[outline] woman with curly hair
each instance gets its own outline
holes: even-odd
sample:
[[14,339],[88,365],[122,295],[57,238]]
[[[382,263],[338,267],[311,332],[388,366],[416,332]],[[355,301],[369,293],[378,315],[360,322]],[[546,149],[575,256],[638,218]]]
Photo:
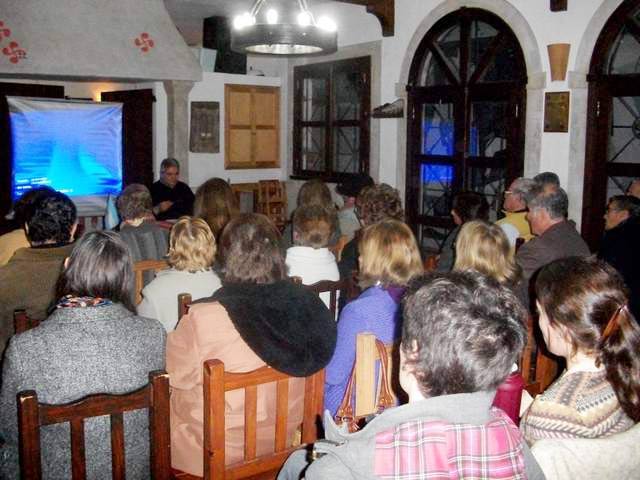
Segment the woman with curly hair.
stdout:
[[521,428],[527,441],[531,443],[544,438],[596,438],[609,436],[627,430],[640,420],[640,328],[629,310],[627,290],[620,275],[608,264],[595,258],[569,257],[551,262],[541,270],[536,281],[537,306],[539,311],[539,326],[549,351],[566,359],[567,369],[545,392],[537,397],[522,419]]
[[[400,221],[404,221],[404,212],[398,190],[386,184],[383,183],[364,188],[361,192],[356,201],[356,213],[363,227],[366,227],[382,220],[389,219],[394,219]],[[362,232],[362,228],[356,234],[353,240],[347,243],[342,251],[340,261],[338,264],[341,278],[351,278],[354,271],[358,269],[358,259],[359,255],[358,246]]]

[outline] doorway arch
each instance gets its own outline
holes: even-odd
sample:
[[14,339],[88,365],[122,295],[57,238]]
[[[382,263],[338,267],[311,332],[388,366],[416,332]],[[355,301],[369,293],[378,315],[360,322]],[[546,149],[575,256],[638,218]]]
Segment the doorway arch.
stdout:
[[624,193],[632,179],[640,176],[640,0],[625,0],[610,16],[600,33],[594,47],[587,78],[589,86],[587,120],[585,169],[583,193],[582,233],[592,249],[596,250],[605,227],[603,217],[608,197]]
[[427,251],[438,251],[453,226],[449,214],[453,197],[458,191],[473,190],[485,194],[490,201],[494,215],[498,213],[506,183],[523,173],[527,71],[525,57],[515,34],[501,18],[483,9],[461,8],[440,19],[425,35],[415,51],[409,71],[407,89],[408,101],[406,183],[406,207],[409,221],[416,231],[421,247]]

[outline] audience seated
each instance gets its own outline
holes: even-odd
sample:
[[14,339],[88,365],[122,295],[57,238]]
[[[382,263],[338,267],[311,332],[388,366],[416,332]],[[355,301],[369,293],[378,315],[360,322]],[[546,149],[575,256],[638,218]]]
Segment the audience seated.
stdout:
[[[338,428],[329,416],[325,415],[325,435],[328,442],[318,441],[314,449],[318,457],[305,471],[306,480],[326,479],[423,478],[472,478],[477,479],[516,478],[543,479],[543,474],[514,423],[502,411],[491,406],[496,389],[509,374],[526,341],[525,311],[511,291],[475,271],[428,274],[412,281],[403,303],[402,342],[400,346],[400,384],[410,397],[408,404],[386,410],[372,420],[359,432],[348,434]],[[304,452],[294,452],[280,472],[279,480],[298,479],[300,471],[307,466]]]
[[179,180],[180,166],[178,161],[174,158],[165,158],[161,163],[159,180],[153,183],[150,193],[152,197],[153,213],[158,220],[176,219],[186,215],[191,215],[193,210],[194,195],[190,187]]
[[[171,404],[172,467],[188,473],[203,476],[203,361],[209,359],[220,359],[228,372],[246,372],[267,365],[293,376],[307,376],[325,367],[333,354],[336,338],[335,322],[325,305],[315,294],[288,280],[278,230],[266,216],[259,214],[242,214],[227,223],[219,242],[224,285],[211,297],[194,303],[167,340],[167,369],[172,387]],[[227,393],[226,448],[227,465],[243,458],[243,420],[244,398],[241,391]],[[272,448],[276,391],[274,386],[258,391],[257,455]],[[288,439],[292,437],[302,418],[304,380],[290,383],[290,399],[288,421]]]
[[[59,300],[53,313],[37,327],[12,337],[7,349],[3,369],[2,388],[0,396],[0,428],[5,444],[0,451],[0,478],[18,479],[18,429],[16,394],[23,390],[34,389],[40,402],[52,404],[68,403],[92,394],[104,393],[119,394],[135,390],[145,385],[150,371],[164,368],[165,333],[158,321],[135,317],[131,303],[132,263],[126,246],[114,232],[90,232],[79,240],[67,262],[59,284]],[[144,410],[124,414],[127,478],[144,479],[149,477],[148,414]],[[41,431],[42,461],[45,478],[58,479],[71,478],[71,468],[68,424],[44,426]],[[111,478],[111,462],[109,418],[101,417],[86,422],[84,427],[86,442],[87,478]]]
[[372,178],[367,174],[356,174],[355,176],[349,177],[344,181],[340,183],[336,186],[336,192],[343,198],[343,204],[338,213],[338,218],[340,230],[342,235],[347,237],[347,241],[351,241],[354,237],[356,233],[361,227],[360,221],[355,211],[356,205],[356,200],[360,193],[363,189],[374,185]]
[[[385,219],[392,219],[404,221],[404,211],[398,190],[386,184],[381,184],[363,188],[357,199],[356,212],[359,218],[363,228]],[[358,270],[358,260],[359,256],[358,247],[360,239],[361,229],[356,234],[353,240],[347,243],[342,251],[341,258],[338,264],[341,279],[351,279],[354,271]]]
[[557,381],[535,400],[522,419],[521,428],[529,444],[544,438],[595,438],[604,437],[627,430],[640,420],[640,329],[628,308],[626,290],[621,277],[614,269],[604,262],[592,258],[571,257],[555,261],[541,269],[536,282],[536,289],[540,328],[547,346],[551,352],[566,359],[568,369]]
[[481,220],[488,221],[489,211],[489,204],[484,196],[476,192],[461,192],[454,197],[451,213],[454,222],[456,226],[448,235],[442,247],[437,267],[437,270],[441,272],[447,272],[451,270],[455,264],[456,254],[456,240],[462,225],[469,221],[476,220]]
[[211,178],[201,185],[196,192],[194,204],[194,216],[205,220],[218,240],[222,230],[229,220],[239,214],[239,210],[238,201],[235,194],[228,183],[220,178]]
[[40,319],[46,318],[48,308],[55,300],[55,286],[65,258],[71,253],[73,240],[76,228],[76,207],[66,195],[55,191],[48,191],[41,194],[34,202],[32,213],[27,219],[25,227],[27,238],[31,246],[17,251],[6,265],[0,267],[0,353],[4,350],[6,342],[13,333],[13,312],[17,309],[25,309],[29,317]]
[[[293,236],[294,246],[287,249],[285,260],[289,276],[296,276],[301,278],[304,285],[310,285],[323,280],[336,281],[340,279],[337,264],[334,256],[327,247],[330,238],[337,225],[337,216],[335,210],[330,210],[318,205],[303,205],[295,210],[293,216]],[[321,297],[325,304],[329,307],[330,298],[328,293],[322,293]]]
[[[336,208],[330,191],[327,185],[321,179],[313,179],[304,183],[299,190],[296,204],[296,208],[305,205],[319,205],[331,211],[335,212]],[[282,233],[282,243],[285,251],[293,245],[293,228],[289,222]],[[340,229],[338,224],[329,240],[328,245],[330,247],[334,246],[337,242],[341,235]]]
[[406,285],[413,276],[422,273],[423,267],[416,241],[412,232],[408,226],[397,220],[387,219],[366,227],[361,237],[359,248],[360,270],[359,283],[364,290],[359,297],[345,306],[340,315],[338,326],[338,337],[335,352],[326,370],[325,385],[325,408],[334,416],[344,395],[355,358],[357,334],[363,332],[374,333],[379,340],[388,344],[399,338],[400,332],[399,305]]
[[590,254],[588,246],[577,231],[574,224],[566,220],[568,208],[568,196],[562,188],[553,188],[545,190],[543,186],[539,185],[532,190],[528,205],[527,219],[530,223],[532,232],[537,237],[521,246],[516,255],[516,260],[523,270],[525,281],[529,282],[533,276],[540,268],[557,259],[572,256],[586,256]]
[[640,319],[640,199],[629,195],[619,195],[610,198],[605,215],[605,233],[597,256],[610,264],[621,274],[630,292],[630,299],[629,306],[636,319]]
[[453,270],[475,270],[485,275],[492,277],[502,285],[512,289],[525,305],[527,299],[526,288],[521,269],[515,261],[514,251],[510,246],[507,237],[502,229],[496,225],[479,220],[475,220],[466,223],[462,226],[456,242],[456,259]]
[[511,247],[515,249],[517,238],[523,238],[525,242],[533,238],[529,224],[526,219],[527,207],[526,199],[536,184],[534,180],[522,177],[515,179],[504,193],[503,212],[506,216],[496,222],[503,230],[507,236]]
[[35,202],[43,192],[51,192],[52,188],[44,186],[28,190],[14,203],[12,223],[16,228],[0,237],[0,266],[5,265],[18,249],[30,247],[24,228],[33,211],[32,207]]
[[[168,232],[156,224],[151,209],[151,196],[146,186],[139,184],[131,184],[125,188],[117,198],[117,206],[121,220],[119,234],[128,247],[134,263],[143,260],[158,260],[164,258],[168,249]],[[145,284],[149,283],[153,277],[152,273],[145,274]]]
[[168,332],[174,329],[178,321],[178,303],[177,296],[181,293],[190,293],[193,300],[211,296],[221,285],[218,275],[212,270],[212,266],[216,251],[216,242],[211,230],[205,221],[199,218],[183,217],[172,227],[169,246],[168,263],[172,268],[158,272],[155,278],[142,291],[143,300],[137,307],[138,315],[159,320]]

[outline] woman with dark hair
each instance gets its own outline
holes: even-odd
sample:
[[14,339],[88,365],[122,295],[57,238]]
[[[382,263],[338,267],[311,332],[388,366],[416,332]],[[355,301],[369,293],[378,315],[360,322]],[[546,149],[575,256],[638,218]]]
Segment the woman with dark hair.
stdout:
[[[280,235],[271,221],[262,214],[242,214],[228,222],[219,241],[223,286],[211,297],[193,304],[174,331],[169,333],[167,343],[167,369],[172,387],[171,406],[172,467],[196,475],[203,476],[203,394],[202,365],[205,360],[216,358],[224,362],[227,371],[246,372],[268,365],[292,376],[303,377],[319,371],[328,363],[335,347],[336,335],[335,321],[319,297],[287,279],[285,262],[280,245]],[[226,464],[242,460],[244,451],[243,420],[244,395],[240,390],[226,394]],[[275,423],[275,388],[264,388],[258,392],[257,454],[273,450],[273,430]],[[290,389],[287,431],[290,443],[302,418],[304,381],[297,380],[290,382]]]
[[451,271],[455,263],[456,257],[456,240],[460,231],[462,226],[467,222],[474,220],[481,220],[488,221],[489,215],[489,205],[486,199],[482,194],[475,192],[461,192],[454,197],[451,211],[451,215],[456,226],[448,235],[442,247],[438,261],[437,270],[443,272]]
[[239,214],[239,208],[237,199],[229,184],[224,180],[220,178],[211,178],[201,185],[196,191],[194,205],[194,216],[204,219],[211,229],[215,237],[218,239],[223,228],[231,219]]
[[[133,284],[132,261],[126,245],[114,232],[101,231],[85,234],[74,247],[59,281],[60,298],[53,313],[37,327],[12,338],[6,352],[3,368],[2,391],[0,397],[0,434],[6,443],[0,450],[0,478],[18,478],[18,427],[15,395],[22,390],[34,389],[42,403],[63,404],[80,399],[88,395],[104,393],[121,394],[136,390],[148,383],[148,372],[164,368],[165,330],[159,322],[134,315],[131,295]],[[125,414],[125,441],[127,478],[147,479],[149,470],[148,437],[148,414],[142,410]],[[41,434],[43,469],[49,478],[71,478],[71,469],[68,425],[61,424],[44,427]],[[111,477],[110,427],[108,418],[102,417],[85,422],[86,447],[88,452],[87,478]]]
[[523,418],[521,428],[529,444],[544,438],[596,438],[609,436],[627,430],[640,420],[640,328],[629,311],[627,291],[619,274],[605,262],[593,258],[570,257],[550,263],[541,270],[536,281],[537,306],[540,314],[539,323],[546,345],[551,352],[566,359],[567,371],[541,395],[537,397]]

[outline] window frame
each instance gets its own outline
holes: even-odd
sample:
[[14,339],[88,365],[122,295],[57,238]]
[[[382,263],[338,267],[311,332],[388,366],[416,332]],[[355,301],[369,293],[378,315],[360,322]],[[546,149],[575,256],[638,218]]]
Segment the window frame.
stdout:
[[[371,82],[371,56],[363,56],[328,62],[308,64],[294,67],[293,152],[293,166],[292,179],[300,179],[321,178],[325,181],[334,182],[339,182],[361,173],[369,174],[370,138]],[[359,106],[360,118],[353,120],[335,120],[335,74],[343,71],[357,71],[362,77]],[[352,173],[335,171],[336,158],[334,154],[334,137],[339,127],[358,127],[360,132],[359,149],[358,172]],[[327,80],[327,92],[329,100],[324,119],[319,121],[302,121],[304,80],[308,78],[322,78]],[[322,127],[326,128],[324,155],[324,170],[303,169],[302,147],[303,143],[302,133],[304,127]]]

